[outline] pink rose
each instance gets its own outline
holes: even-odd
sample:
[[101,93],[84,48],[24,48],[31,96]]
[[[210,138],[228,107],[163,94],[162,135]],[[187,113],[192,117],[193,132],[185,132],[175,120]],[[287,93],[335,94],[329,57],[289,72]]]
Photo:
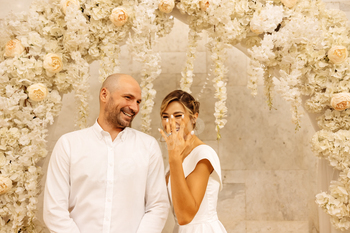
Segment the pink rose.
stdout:
[[295,6],[297,2],[297,0],[281,0],[281,1],[286,7],[291,8]]
[[111,15],[110,14],[110,19],[113,23],[115,26],[120,27],[124,25],[127,21],[128,19],[128,15],[126,11],[123,7],[118,7],[113,9]]
[[348,56],[348,52],[346,47],[342,46],[332,46],[332,47],[328,52],[327,54],[330,61],[335,64],[340,64],[344,62],[347,58]]
[[200,3],[200,7],[202,11],[206,11],[210,5],[210,4],[209,0],[201,0]]
[[6,177],[0,176],[0,195],[3,194],[7,193],[12,187],[12,180]]
[[331,100],[331,105],[335,110],[340,111],[344,110],[350,107],[350,93],[337,93],[339,94],[334,94]]
[[60,2],[61,8],[64,14],[66,14],[66,8],[71,4],[76,5],[74,6],[79,6],[79,2],[76,0],[61,0],[61,4]]
[[175,4],[174,0],[160,0],[159,3],[158,7],[161,12],[168,13],[172,12],[173,8],[174,8]]
[[25,48],[19,40],[15,39],[13,40],[8,41],[6,45],[5,50],[4,56],[7,57],[14,57],[23,53],[25,49]]

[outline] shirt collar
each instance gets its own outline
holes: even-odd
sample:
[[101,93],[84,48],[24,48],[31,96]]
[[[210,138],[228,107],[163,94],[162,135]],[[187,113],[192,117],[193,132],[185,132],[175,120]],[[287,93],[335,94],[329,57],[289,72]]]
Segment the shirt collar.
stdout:
[[[95,124],[92,127],[95,132],[97,136],[100,140],[104,137],[104,135],[108,134],[110,137],[110,135],[106,130],[105,132],[99,124],[96,118]],[[126,139],[127,135],[127,133],[130,129],[129,127],[125,127],[118,135],[116,139],[120,138],[122,141],[123,143]]]

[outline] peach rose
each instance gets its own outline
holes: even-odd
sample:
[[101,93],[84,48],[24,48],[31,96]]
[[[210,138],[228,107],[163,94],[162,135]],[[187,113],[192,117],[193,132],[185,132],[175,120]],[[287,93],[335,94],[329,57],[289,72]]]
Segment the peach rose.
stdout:
[[56,54],[50,53],[44,57],[43,66],[46,70],[52,73],[56,73],[60,72],[63,68],[62,60],[61,57]]
[[206,11],[210,5],[209,0],[203,0],[201,1],[200,2],[200,7],[202,11]]
[[337,93],[339,94],[334,94],[331,100],[331,105],[335,110],[340,111],[344,110],[350,107],[350,93]]
[[5,50],[4,56],[7,57],[14,57],[23,53],[25,49],[25,48],[19,40],[15,39],[13,40],[8,41],[6,45]]
[[9,191],[12,187],[12,180],[6,177],[4,177],[0,176],[0,195],[3,194],[4,194]]
[[66,13],[66,8],[71,4],[75,4],[73,5],[79,6],[79,4],[78,0],[61,0],[61,3],[60,3],[62,11],[63,11],[65,15]]
[[330,61],[335,64],[340,64],[344,62],[347,58],[348,56],[348,52],[346,47],[342,46],[339,46],[335,45],[337,46],[332,46],[332,47],[328,52],[327,54]]
[[37,83],[32,85],[27,88],[29,98],[34,101],[41,101],[45,99],[48,93],[48,89],[47,88],[44,84],[41,83]]
[[283,4],[284,5],[289,8],[291,8],[295,6],[297,2],[297,0],[281,0],[281,1]]
[[158,7],[161,12],[168,13],[172,12],[173,8],[174,8],[175,4],[174,0],[160,0],[159,3]]
[[126,11],[123,7],[118,7],[113,9],[111,15],[110,14],[110,19],[113,23],[115,26],[120,27],[124,25],[127,21],[128,19],[128,15]]

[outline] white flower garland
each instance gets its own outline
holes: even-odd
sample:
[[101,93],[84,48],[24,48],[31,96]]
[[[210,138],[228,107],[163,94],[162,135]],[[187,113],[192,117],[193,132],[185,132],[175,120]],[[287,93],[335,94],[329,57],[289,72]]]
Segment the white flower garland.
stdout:
[[151,127],[151,120],[150,115],[154,105],[154,99],[157,91],[153,87],[153,81],[158,77],[161,72],[160,61],[160,54],[154,52],[153,48],[159,36],[164,36],[167,31],[163,30],[161,25],[172,25],[172,18],[166,14],[157,10],[157,1],[150,1],[146,2],[143,2],[134,8],[135,14],[140,16],[134,20],[134,27],[133,25],[134,36],[130,38],[127,42],[132,55],[135,59],[143,63],[143,66],[141,70],[141,77],[142,77],[140,85],[142,90],[142,105],[140,110],[141,116],[141,130],[149,134]]
[[215,104],[215,110],[214,115],[216,119],[215,121],[216,125],[217,137],[218,141],[221,137],[220,130],[224,127],[227,122],[226,118],[227,116],[227,108],[226,104],[227,96],[226,84],[227,82],[225,77],[228,71],[227,67],[225,65],[226,57],[227,59],[226,52],[226,47],[225,43],[218,38],[214,38],[209,41],[208,44],[211,49],[212,68],[214,76],[213,80],[214,86],[216,92],[214,96],[218,100]]
[[[36,222],[35,215],[37,199],[40,189],[37,184],[41,176],[41,169],[36,165],[47,153],[45,148],[46,126],[51,124],[60,111],[62,94],[75,90],[79,108],[78,126],[84,127],[86,122],[89,64],[93,61],[102,59],[100,71],[101,79],[114,72],[118,72],[120,47],[130,33],[127,43],[136,59],[142,62],[141,81],[143,103],[141,110],[143,131],[149,132],[151,121],[150,117],[156,92],[153,87],[153,82],[160,73],[160,56],[152,50],[158,38],[170,32],[173,22],[170,16],[158,10],[158,1],[112,1],[108,0],[74,1],[70,4],[63,4],[58,0],[46,1],[34,1],[28,14],[12,15],[1,22],[4,35],[0,38],[0,157],[0,188],[0,217],[1,231],[39,231],[43,230]],[[327,158],[334,167],[343,171],[339,180],[331,185],[329,194],[318,194],[317,203],[329,214],[335,227],[347,230],[350,226],[350,214],[347,210],[350,183],[348,177],[349,129],[348,110],[335,108],[330,101],[341,93],[346,94],[350,92],[350,74],[348,52],[350,48],[349,26],[345,14],[334,10],[326,10],[321,1],[295,0],[272,1],[258,0],[253,1],[209,0],[205,1],[182,0],[175,3],[177,8],[191,17],[191,28],[197,31],[207,30],[212,58],[216,104],[215,111],[217,135],[220,139],[220,130],[226,124],[227,106],[225,54],[226,46],[241,43],[249,49],[251,60],[248,72],[250,79],[248,85],[255,96],[259,78],[264,79],[265,89],[268,105],[272,107],[272,90],[276,89],[284,99],[291,103],[293,120],[298,128],[301,115],[301,95],[310,96],[305,105],[308,112],[323,113],[318,119],[318,124],[323,130],[316,133],[313,139],[313,150],[321,157]],[[192,82],[194,50],[198,35],[191,29],[188,57],[184,71],[182,88],[189,91]],[[339,106],[347,106],[347,102]]]
[[194,72],[193,73],[194,67],[195,56],[197,44],[200,37],[198,34],[198,32],[194,26],[195,22],[195,18],[191,16],[191,22],[190,20],[189,27],[190,29],[188,35],[188,46],[186,55],[187,59],[186,58],[186,63],[182,72],[181,73],[182,79],[181,77],[180,84],[180,89],[191,94],[192,93],[190,89],[193,82]]

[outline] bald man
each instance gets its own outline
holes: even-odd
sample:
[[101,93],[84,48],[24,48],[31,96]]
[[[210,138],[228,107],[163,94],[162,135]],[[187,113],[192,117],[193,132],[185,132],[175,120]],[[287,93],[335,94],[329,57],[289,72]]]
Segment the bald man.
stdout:
[[113,74],[106,79],[101,88],[99,97],[100,103],[100,112],[97,120],[92,127],[63,135],[57,142],[51,156],[48,169],[44,197],[44,221],[51,232],[62,233],[160,233],[166,221],[169,207],[165,183],[162,157],[157,141],[152,137],[129,127],[133,119],[139,111],[139,105],[141,101],[141,91],[138,83],[131,76],[123,74]]

